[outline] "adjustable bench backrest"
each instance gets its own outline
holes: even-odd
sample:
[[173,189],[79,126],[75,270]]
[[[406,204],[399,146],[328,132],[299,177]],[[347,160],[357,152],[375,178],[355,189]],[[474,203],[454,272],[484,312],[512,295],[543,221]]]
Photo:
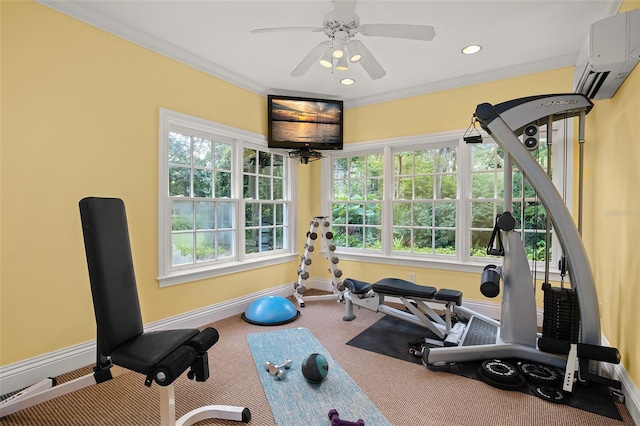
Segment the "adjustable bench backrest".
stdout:
[[100,198],[91,197],[80,200],[80,211],[94,308],[97,325],[97,343],[99,355],[107,356],[117,347],[143,333],[143,323],[140,309],[129,238],[125,206],[122,200],[114,198]]

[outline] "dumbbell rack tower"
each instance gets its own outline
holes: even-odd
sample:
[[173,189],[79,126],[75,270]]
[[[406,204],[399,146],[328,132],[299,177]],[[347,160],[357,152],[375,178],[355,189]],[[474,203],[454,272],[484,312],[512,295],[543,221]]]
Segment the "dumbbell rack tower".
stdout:
[[[307,240],[304,253],[301,257],[300,265],[297,272],[299,276],[294,284],[293,296],[300,307],[305,307],[305,301],[335,299],[339,300],[344,286],[340,279],[342,272],[337,266],[339,260],[335,253],[336,246],[332,243],[333,234],[326,216],[316,216],[310,223],[310,229],[307,235]],[[318,241],[318,237],[322,248],[326,251],[332,282],[332,293],[324,295],[304,296],[306,289],[303,283],[308,279],[310,275],[307,269],[312,262],[311,255],[316,249],[314,243]],[[317,233],[320,228],[321,232]]]

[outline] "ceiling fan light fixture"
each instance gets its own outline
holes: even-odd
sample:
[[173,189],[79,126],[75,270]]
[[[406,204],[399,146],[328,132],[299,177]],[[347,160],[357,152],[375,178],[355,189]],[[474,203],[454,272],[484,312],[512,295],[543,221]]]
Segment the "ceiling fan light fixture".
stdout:
[[478,52],[482,49],[482,46],[480,45],[471,45],[464,47],[461,51],[462,53],[466,55],[470,55],[474,54]]
[[351,40],[348,44],[349,60],[353,63],[357,62],[362,58],[362,54],[359,49],[357,43],[352,42]]
[[[385,23],[379,24],[360,24],[360,18],[355,12],[357,0],[333,0],[334,10],[323,17],[322,27],[279,27],[254,29],[250,33],[260,33],[282,31],[308,31],[322,33],[328,38],[316,45],[290,73],[291,77],[301,77],[315,64],[319,62],[324,67],[343,71],[349,68],[348,62],[354,63],[358,62],[367,75],[374,81],[383,78],[387,73],[374,56],[360,40],[353,38],[359,34],[366,36],[383,37],[422,41],[431,41],[435,35],[434,27],[422,25]],[[344,83],[352,83],[351,78]]]
[[333,47],[332,56],[337,59],[341,58],[345,55],[346,45],[347,33],[344,31],[338,31],[334,34],[333,43]]
[[332,56],[337,59],[339,59],[343,57],[345,52],[344,51],[344,45],[343,47],[341,43],[336,43],[332,52]]
[[327,58],[323,58],[319,61],[322,66],[326,68],[331,68],[332,66],[332,64],[331,57]]
[[328,45],[323,54],[319,62],[322,66],[328,68],[332,68],[333,66],[333,59],[331,50],[332,50],[330,45]]
[[347,61],[345,56],[341,56],[337,61],[336,66],[336,70],[343,71],[345,71],[349,69]]
[[355,80],[352,78],[344,78],[340,80],[340,83],[344,85],[351,85],[355,83]]

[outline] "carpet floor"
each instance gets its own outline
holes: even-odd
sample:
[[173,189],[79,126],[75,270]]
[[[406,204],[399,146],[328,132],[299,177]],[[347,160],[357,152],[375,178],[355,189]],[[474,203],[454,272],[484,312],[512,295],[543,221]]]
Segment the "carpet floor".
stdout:
[[[411,355],[408,351],[408,342],[418,341],[425,336],[425,329],[414,324],[389,316],[383,316],[380,320],[351,340],[346,344],[395,358],[422,365],[422,360]],[[573,394],[567,399],[566,404],[570,406],[617,420],[622,420],[615,403],[610,397],[607,387],[592,383],[588,387],[576,385]],[[477,361],[455,363],[448,372],[476,380],[482,380],[479,373],[482,362]],[[529,383],[524,383],[516,390],[533,396],[536,386]],[[519,360],[504,359],[503,361],[516,366]],[[565,372],[556,370],[560,378]]]
[[[184,374],[176,382],[176,413],[179,417],[188,411],[207,404],[239,405],[250,408],[252,415],[251,426],[276,426],[275,420],[247,341],[248,334],[299,327],[306,327],[393,425],[402,426],[446,425],[451,426],[510,426],[517,425],[562,426],[579,425],[583,426],[634,425],[633,421],[624,404],[616,404],[623,419],[619,421],[564,405],[553,404],[520,392],[506,392],[481,382],[456,375],[430,371],[420,365],[345,344],[384,316],[362,309],[355,310],[357,318],[349,322],[343,322],[344,306],[333,300],[307,301],[298,319],[289,324],[271,327],[258,326],[247,323],[238,315],[210,324],[220,332],[220,341],[209,350],[210,379],[202,383],[189,381]],[[0,424],[8,426],[43,425],[113,426],[158,425],[160,421],[158,389],[144,386],[144,376],[134,373],[129,373],[101,384],[88,387],[0,419]],[[85,374],[92,370],[88,367],[57,377],[60,383]],[[235,425],[239,423],[223,420],[205,420],[197,425]]]

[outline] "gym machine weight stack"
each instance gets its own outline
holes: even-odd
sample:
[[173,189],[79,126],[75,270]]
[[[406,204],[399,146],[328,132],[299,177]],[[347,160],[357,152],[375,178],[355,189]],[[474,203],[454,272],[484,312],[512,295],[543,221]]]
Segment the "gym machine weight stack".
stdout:
[[[310,223],[310,229],[307,233],[307,240],[304,253],[301,257],[300,265],[297,272],[298,278],[294,285],[294,289],[293,296],[300,307],[305,307],[305,301],[331,299],[339,299],[344,288],[344,284],[340,279],[343,273],[337,266],[339,259],[335,253],[336,246],[332,243],[333,235],[330,229],[330,223],[325,216],[316,216]],[[320,239],[321,245],[327,253],[327,258],[329,262],[329,271],[331,275],[332,285],[332,293],[327,295],[303,296],[307,289],[302,283],[309,278],[308,266],[312,263],[311,255],[316,249],[315,243]],[[321,229],[320,235],[317,231]]]

